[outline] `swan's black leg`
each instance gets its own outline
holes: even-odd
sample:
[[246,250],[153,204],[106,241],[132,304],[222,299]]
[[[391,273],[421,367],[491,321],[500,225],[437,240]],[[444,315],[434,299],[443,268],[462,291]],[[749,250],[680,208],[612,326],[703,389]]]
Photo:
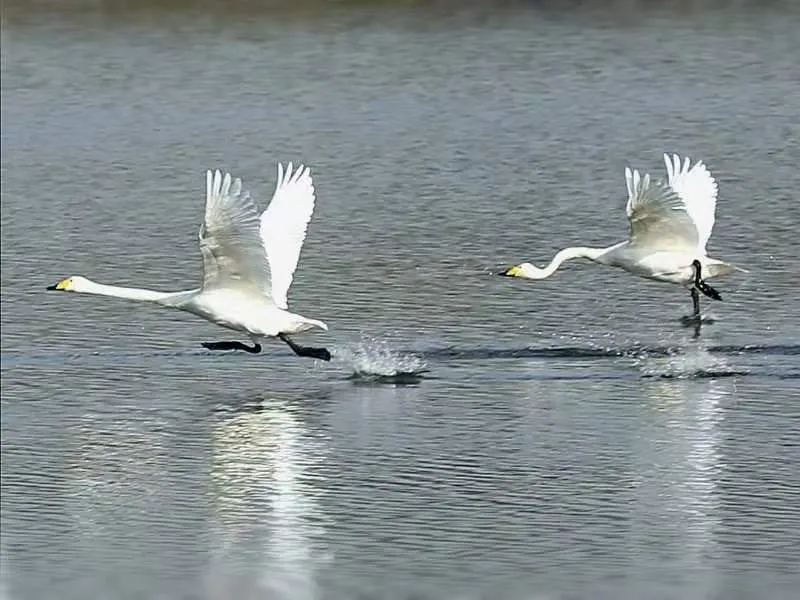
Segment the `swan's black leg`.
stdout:
[[[691,294],[693,302],[693,313],[691,318],[694,322],[694,333],[693,337],[696,339],[699,338],[702,325],[702,319],[700,309],[699,292],[694,286],[691,290]],[[699,273],[699,268],[695,270]]]
[[693,302],[693,311],[692,318],[700,319],[700,311],[699,292],[695,287],[691,287],[691,295]]
[[710,298],[721,301],[722,299],[721,295],[713,288],[702,280],[701,275],[701,264],[698,260],[694,260],[692,264],[695,270],[694,287]]
[[693,313],[690,315],[681,317],[681,320],[685,326],[689,327],[690,326],[694,327],[694,336],[695,338],[699,337],[702,320],[700,309],[699,291],[694,286],[690,290],[693,306]]
[[281,333],[278,334],[278,338],[285,342],[293,351],[296,355],[304,357],[310,357],[320,359],[326,361],[330,361],[331,355],[327,349],[301,346],[292,341],[286,334]]
[[[694,269],[694,278],[693,285],[690,291],[693,303],[693,314],[688,317],[683,317],[684,325],[694,325],[694,338],[699,337],[703,319],[701,315],[699,295],[700,292],[713,299],[722,300],[721,296],[717,291],[702,280],[702,275],[701,264],[698,259],[691,262]],[[710,318],[706,322],[714,322]]]
[[200,344],[205,348],[211,350],[243,350],[254,355],[260,353],[262,349],[260,344],[256,343],[251,347],[238,341],[225,341],[221,342],[207,342]]

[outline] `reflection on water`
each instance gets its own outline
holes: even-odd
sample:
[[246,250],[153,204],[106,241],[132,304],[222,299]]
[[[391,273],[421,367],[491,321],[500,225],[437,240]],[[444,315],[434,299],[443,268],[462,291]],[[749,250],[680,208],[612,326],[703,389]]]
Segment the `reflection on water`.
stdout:
[[728,385],[713,380],[706,390],[696,398],[690,417],[693,427],[688,428],[689,448],[683,495],[687,498],[684,506],[690,526],[688,547],[692,550],[696,564],[705,556],[714,556],[714,535],[720,524],[721,517],[718,483],[725,465],[721,463],[721,454],[720,445],[724,416],[723,406],[735,399],[735,382]]
[[640,540],[644,547],[651,547],[656,556],[670,546],[679,558],[683,573],[694,573],[699,597],[703,597],[699,587],[710,587],[705,591],[714,598],[716,575],[703,566],[709,558],[720,556],[715,536],[721,520],[719,483],[723,467],[719,447],[725,407],[735,395],[735,384],[729,380],[712,380],[706,381],[660,381],[648,386],[646,400],[652,408],[651,416],[636,435],[637,458],[634,507],[641,507],[637,518],[642,520],[631,532],[647,531],[644,522],[652,519],[654,504],[660,507],[656,512],[661,515],[663,539]]
[[[214,511],[212,526],[212,561],[208,578],[213,598],[248,597],[308,600],[318,597],[316,572],[327,560],[324,548],[320,543],[325,533],[325,520],[317,506],[313,479],[308,471],[325,460],[327,446],[324,437],[310,435],[287,402],[267,397],[256,406],[217,421],[213,429],[213,456],[211,466],[211,492]],[[247,572],[242,572],[242,564],[247,564]]]

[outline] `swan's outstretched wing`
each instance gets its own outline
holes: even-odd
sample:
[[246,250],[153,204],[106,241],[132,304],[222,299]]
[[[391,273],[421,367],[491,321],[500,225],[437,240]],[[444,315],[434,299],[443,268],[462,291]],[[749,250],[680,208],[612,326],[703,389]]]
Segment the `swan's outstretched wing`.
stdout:
[[704,252],[713,228],[715,220],[715,213],[718,190],[717,183],[701,160],[692,167],[688,156],[681,165],[681,158],[676,153],[671,156],[664,154],[664,158],[667,171],[667,183],[678,195],[682,199],[686,211],[693,221],[697,229],[699,248]]
[[309,222],[315,206],[315,192],[309,169],[300,164],[294,173],[290,162],[284,174],[282,164],[278,164],[278,181],[271,201],[261,218],[260,233],[269,264],[271,276],[271,296],[277,307],[288,309],[288,290],[291,285]]
[[682,166],[678,155],[664,156],[667,167],[667,180],[652,184],[648,174],[641,176],[637,170],[626,169],[625,174],[628,193],[627,213],[630,225],[630,236],[632,244],[657,250],[704,250],[713,225],[717,188],[716,183],[701,161],[691,167],[688,157]]
[[228,172],[223,176],[219,170],[212,173],[210,169],[207,173],[206,205],[204,222],[199,232],[200,246],[204,264],[204,290],[216,288],[231,287],[246,288],[258,293],[269,293],[269,268],[259,234],[260,223],[258,209],[247,193],[242,193],[240,178],[232,179]]

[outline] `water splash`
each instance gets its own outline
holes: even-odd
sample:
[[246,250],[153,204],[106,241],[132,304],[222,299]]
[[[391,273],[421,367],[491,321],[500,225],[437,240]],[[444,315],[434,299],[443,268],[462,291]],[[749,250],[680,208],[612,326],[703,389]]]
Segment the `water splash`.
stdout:
[[645,351],[637,355],[634,360],[644,376],[649,377],[675,378],[720,377],[747,374],[731,366],[724,357],[711,354],[705,347],[697,346],[689,348],[670,348],[666,355],[653,356]]
[[392,347],[386,340],[366,337],[362,337],[361,341],[356,346],[336,349],[335,354],[335,360],[348,363],[352,369],[354,376],[361,378],[398,378],[418,376],[428,371],[426,362],[416,353],[398,350]]

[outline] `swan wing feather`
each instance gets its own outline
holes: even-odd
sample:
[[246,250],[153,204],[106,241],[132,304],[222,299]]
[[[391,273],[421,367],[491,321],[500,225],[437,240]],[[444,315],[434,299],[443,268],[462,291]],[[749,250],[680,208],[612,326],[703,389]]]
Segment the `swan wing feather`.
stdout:
[[260,241],[259,230],[260,223],[258,209],[248,193],[243,193],[240,178],[233,179],[229,173],[208,170],[206,174],[206,204],[204,221],[200,229],[199,238],[204,268],[203,290],[226,288],[243,288],[254,292],[269,295],[270,286],[269,265]]
[[679,155],[664,155],[667,166],[667,179],[653,184],[648,173],[643,176],[637,171],[626,167],[625,174],[628,196],[626,211],[629,219],[631,244],[657,250],[682,251],[700,249],[703,253],[713,226],[717,184],[701,161],[692,166],[688,158],[682,163]]
[[294,171],[291,162],[285,169],[278,163],[278,179],[274,193],[269,205],[261,217],[260,226],[260,235],[269,265],[271,276],[271,296],[277,307],[284,309],[288,309],[288,291],[291,286],[309,223],[315,207],[315,192],[310,170],[301,164]]
[[681,164],[681,159],[676,153],[671,156],[664,154],[664,159],[667,170],[667,184],[676,192],[683,202],[686,211],[694,223],[698,234],[698,247],[704,252],[715,222],[715,215],[718,192],[718,184],[704,163],[700,160],[693,165],[687,156]]

